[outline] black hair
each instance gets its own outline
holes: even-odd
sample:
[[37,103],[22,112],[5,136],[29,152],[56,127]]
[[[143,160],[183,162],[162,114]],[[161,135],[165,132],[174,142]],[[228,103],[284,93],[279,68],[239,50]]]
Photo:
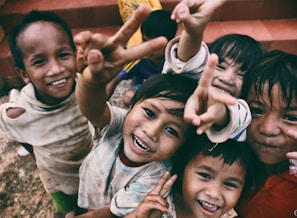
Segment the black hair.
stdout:
[[175,37],[177,30],[178,27],[176,22],[171,19],[171,14],[169,11],[163,10],[154,10],[156,11],[152,11],[148,18],[145,20],[141,26],[141,33],[151,39],[157,37],[162,36],[166,37],[168,41],[169,41]]
[[[159,74],[153,76],[146,80],[144,82],[134,95],[131,101],[131,108],[138,102],[148,98],[161,98],[174,100],[180,102],[185,103],[192,94],[197,86],[197,82],[194,80],[183,76],[178,74]],[[184,107],[182,108],[177,108],[174,113],[183,117]]]
[[262,60],[252,71],[245,79],[243,89],[243,97],[247,97],[249,92],[252,88],[255,90],[257,97],[261,97],[263,93],[264,86],[267,81],[268,87],[268,94],[272,102],[272,89],[275,84],[279,84],[280,88],[280,93],[283,98],[287,104],[288,107],[292,101],[296,100],[297,94],[297,55],[292,54],[288,53],[278,50],[272,50],[266,54]]
[[9,35],[9,45],[13,58],[14,61],[14,65],[19,68],[24,69],[23,56],[22,51],[18,44],[17,43],[17,39],[20,34],[25,31],[27,27],[28,27],[32,24],[41,21],[45,21],[50,22],[56,24],[61,27],[66,33],[69,39],[70,45],[74,52],[76,51],[76,47],[73,40],[73,36],[71,30],[71,29],[65,21],[57,15],[55,13],[47,11],[38,11],[34,10],[29,13],[29,14],[25,16],[24,20],[19,25],[15,27],[11,33]]
[[209,48],[210,52],[218,55],[220,64],[225,58],[231,58],[235,63],[243,65],[241,67],[241,71],[248,71],[252,69],[263,56],[266,52],[262,44],[251,37],[247,35],[239,34],[227,34],[215,40],[214,42],[210,44]]
[[187,144],[181,147],[174,158],[173,173],[178,175],[179,180],[175,182],[174,189],[181,190],[184,171],[189,162],[190,162],[196,157],[200,154],[204,156],[215,157],[222,158],[224,164],[230,165],[237,164],[242,167],[245,171],[246,179],[245,184],[250,184],[251,172],[252,168],[251,164],[253,160],[253,153],[249,146],[245,142],[241,142],[231,139],[221,143],[214,143],[210,141],[205,133],[201,135],[194,134],[188,141],[187,139]]

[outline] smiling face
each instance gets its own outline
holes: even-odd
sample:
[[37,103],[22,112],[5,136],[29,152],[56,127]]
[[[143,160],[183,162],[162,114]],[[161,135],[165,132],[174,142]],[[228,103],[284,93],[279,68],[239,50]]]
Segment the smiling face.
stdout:
[[243,188],[245,177],[245,170],[235,162],[231,165],[224,164],[223,160],[220,156],[216,157],[206,156],[199,154],[187,164],[184,172],[182,184],[182,188],[184,207],[188,214],[186,217],[205,218],[211,218],[209,217],[217,218],[227,212],[235,206],[241,194]]
[[37,98],[44,103],[52,105],[60,102],[69,96],[73,90],[76,73],[75,56],[73,49],[71,48],[69,39],[65,31],[58,25],[50,22],[42,21],[33,23],[25,29],[25,31],[18,36],[17,40],[18,44],[22,51],[25,70],[19,69],[18,70],[23,79],[26,83],[31,82],[35,87]]
[[183,119],[182,114],[178,115],[172,112],[175,109],[179,108],[184,108],[185,104],[180,102],[161,98],[147,98],[135,104],[131,110],[127,115],[124,126],[124,154],[129,160],[135,163],[145,163],[153,161],[161,161],[170,158],[185,140],[187,131],[190,126]]
[[241,93],[243,82],[244,74],[246,73],[241,70],[241,65],[233,62],[230,58],[225,58],[223,61],[218,64],[214,73],[213,81],[212,82],[212,86],[213,86],[222,90],[223,90],[231,95],[235,97],[239,97]]
[[286,135],[286,133],[289,129],[297,131],[297,101],[292,101],[288,108],[287,104],[283,99],[280,93],[280,89],[279,84],[274,85],[271,91],[272,95],[271,99],[268,94],[268,86],[266,81],[261,97],[257,96],[253,88],[250,90],[247,101],[251,109],[252,117],[252,121],[248,128],[247,135],[247,139],[249,144],[255,152],[260,160],[262,162],[266,164],[276,164],[286,160],[286,153],[288,152],[297,150],[297,146],[295,141]]

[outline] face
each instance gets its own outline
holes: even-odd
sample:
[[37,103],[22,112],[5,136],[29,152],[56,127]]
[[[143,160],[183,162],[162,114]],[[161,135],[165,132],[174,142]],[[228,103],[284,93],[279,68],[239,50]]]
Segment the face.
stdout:
[[184,171],[182,187],[184,206],[189,213],[187,217],[206,218],[211,218],[209,217],[217,218],[229,211],[235,206],[241,194],[243,188],[245,177],[245,171],[242,167],[235,163],[231,165],[224,164],[222,159],[219,157],[212,157],[199,154],[199,155],[189,162]]
[[53,23],[47,22],[37,22],[32,24],[18,37],[17,41],[22,51],[25,70],[20,73],[26,83],[32,82],[36,89],[36,94],[39,100],[47,104],[54,104],[60,102],[70,95],[73,89],[76,72],[75,59],[75,55],[70,45],[70,43],[66,33],[62,28]]
[[272,91],[272,99],[271,97],[272,105],[270,102],[270,98],[267,91],[267,84],[265,84],[261,99],[257,97],[254,89],[250,90],[247,100],[251,110],[252,116],[252,121],[248,129],[247,136],[248,142],[259,158],[262,163],[269,164],[276,164],[286,160],[286,153],[292,151],[297,151],[297,146],[296,142],[285,134],[289,129],[297,131],[297,101],[292,102],[287,109],[287,103],[283,99],[280,93],[280,88],[278,84],[274,85]]
[[244,72],[240,69],[241,65],[239,64],[234,63],[230,58],[225,58],[222,62],[218,64],[214,73],[214,75],[212,83],[213,86],[225,91],[226,92],[235,97],[239,97],[241,93],[243,82],[243,80],[245,72]]
[[170,158],[185,140],[187,131],[190,125],[184,121],[182,116],[178,116],[171,113],[167,110],[179,108],[184,108],[185,104],[183,103],[171,100],[158,98],[148,98],[136,104],[127,115],[124,126],[124,152],[126,157],[131,161],[138,163],[145,163],[153,161],[161,161]]

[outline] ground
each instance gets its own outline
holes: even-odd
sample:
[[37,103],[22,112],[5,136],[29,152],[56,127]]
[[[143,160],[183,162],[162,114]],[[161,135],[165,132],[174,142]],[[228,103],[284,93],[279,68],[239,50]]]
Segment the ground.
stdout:
[[[8,139],[0,128],[0,218],[63,218],[62,214],[57,213],[53,205],[49,196],[45,191],[39,177],[35,162],[31,155],[25,155],[19,154],[22,148],[19,144]],[[129,81],[122,81],[116,90],[110,101],[111,104],[123,107],[120,97],[122,92],[129,87]],[[0,97],[0,104],[8,100],[8,96]]]

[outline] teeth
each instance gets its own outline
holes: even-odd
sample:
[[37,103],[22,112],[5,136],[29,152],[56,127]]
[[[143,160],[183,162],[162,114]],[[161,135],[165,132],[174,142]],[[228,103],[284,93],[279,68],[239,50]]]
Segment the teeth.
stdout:
[[150,151],[150,148],[145,145],[135,136],[134,137],[134,144],[142,151],[146,152]]
[[231,95],[231,93],[223,89],[216,87],[215,88],[224,93]]
[[199,201],[201,205],[203,208],[212,212],[216,212],[214,211],[218,210],[218,206],[216,205],[214,205],[204,201]]
[[63,80],[56,81],[51,84],[51,85],[55,86],[66,82],[66,79],[61,79]]

